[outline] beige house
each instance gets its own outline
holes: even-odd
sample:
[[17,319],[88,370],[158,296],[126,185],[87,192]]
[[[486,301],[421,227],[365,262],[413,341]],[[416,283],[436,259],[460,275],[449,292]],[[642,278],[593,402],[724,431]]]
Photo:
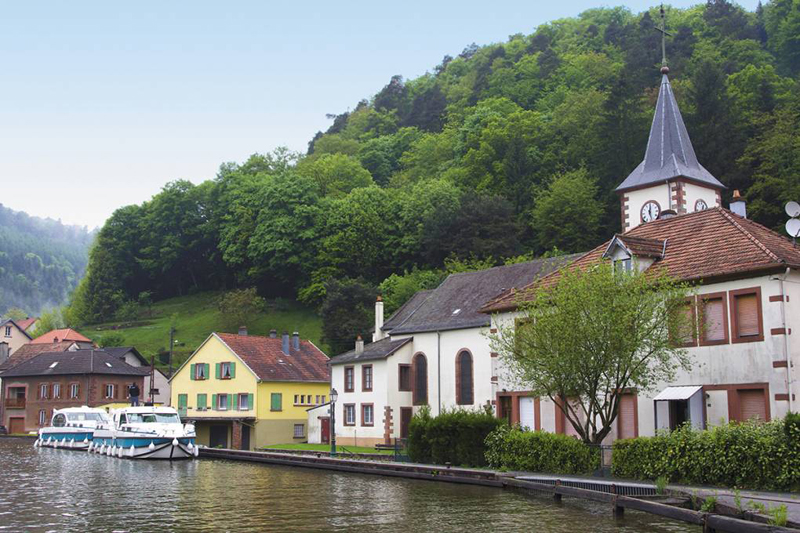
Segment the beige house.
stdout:
[[22,346],[32,341],[32,339],[29,334],[12,319],[6,319],[0,323],[0,365],[12,354]]

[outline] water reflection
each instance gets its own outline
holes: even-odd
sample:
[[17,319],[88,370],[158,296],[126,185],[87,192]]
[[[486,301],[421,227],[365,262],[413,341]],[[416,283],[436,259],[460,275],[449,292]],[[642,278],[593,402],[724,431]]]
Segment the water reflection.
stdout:
[[122,460],[70,450],[34,449],[28,440],[0,439],[0,472],[3,478],[0,494],[0,530],[17,531],[341,531],[511,531],[566,532],[582,531],[611,532],[697,532],[699,528],[629,511],[622,520],[613,519],[607,506],[571,500],[559,505],[544,497],[532,497],[523,493],[490,488],[337,473],[305,469],[209,460],[172,462]]

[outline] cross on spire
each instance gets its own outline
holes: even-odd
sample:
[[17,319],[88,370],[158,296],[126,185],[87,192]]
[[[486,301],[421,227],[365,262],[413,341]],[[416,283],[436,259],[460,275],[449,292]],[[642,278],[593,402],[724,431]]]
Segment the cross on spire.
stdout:
[[661,70],[662,74],[666,74],[670,71],[667,65],[666,52],[666,35],[672,36],[672,34],[666,31],[666,22],[665,11],[662,3],[660,9],[660,16],[661,20],[660,25],[655,29],[661,33],[662,41],[662,65]]

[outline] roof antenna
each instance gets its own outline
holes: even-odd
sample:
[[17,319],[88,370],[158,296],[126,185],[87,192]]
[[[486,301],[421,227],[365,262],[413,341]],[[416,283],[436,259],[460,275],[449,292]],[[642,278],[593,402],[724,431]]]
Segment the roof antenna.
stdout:
[[661,21],[660,26],[656,27],[657,31],[661,32],[662,36],[662,62],[661,73],[665,75],[669,73],[669,67],[667,66],[666,51],[666,35],[672,36],[672,34],[666,31],[665,11],[662,3],[660,7],[660,15]]

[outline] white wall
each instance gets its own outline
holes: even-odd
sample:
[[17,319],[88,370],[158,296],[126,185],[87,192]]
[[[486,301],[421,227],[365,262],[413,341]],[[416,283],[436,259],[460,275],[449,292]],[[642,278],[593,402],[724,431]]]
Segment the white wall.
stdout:
[[643,189],[628,191],[622,194],[628,197],[627,205],[628,207],[627,213],[629,216],[627,229],[623,228],[623,232],[631,229],[641,224],[641,210],[645,203],[652,200],[657,201],[662,212],[670,208],[670,195],[668,187],[666,183]]
[[713,208],[718,206],[717,191],[713,189],[688,182],[683,182],[685,203],[688,214],[695,211],[695,207],[696,201],[700,199],[704,200],[708,208]]
[[322,444],[322,425],[320,417],[330,417],[330,405],[323,405],[307,410],[307,441],[311,444]]

